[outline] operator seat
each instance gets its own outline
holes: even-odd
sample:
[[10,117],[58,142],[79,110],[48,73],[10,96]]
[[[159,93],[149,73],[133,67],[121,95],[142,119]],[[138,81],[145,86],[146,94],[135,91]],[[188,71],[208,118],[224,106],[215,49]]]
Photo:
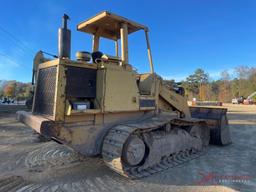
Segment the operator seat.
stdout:
[[93,63],[98,63],[102,61],[108,61],[113,63],[120,64],[118,63],[122,61],[121,60],[120,58],[116,56],[112,56],[105,54],[101,53],[103,52],[98,51],[97,52],[93,52],[92,55]]
[[98,63],[101,59],[101,58],[103,55],[103,53],[99,51],[95,51],[97,52],[94,52],[90,55],[92,55],[92,59],[93,63]]

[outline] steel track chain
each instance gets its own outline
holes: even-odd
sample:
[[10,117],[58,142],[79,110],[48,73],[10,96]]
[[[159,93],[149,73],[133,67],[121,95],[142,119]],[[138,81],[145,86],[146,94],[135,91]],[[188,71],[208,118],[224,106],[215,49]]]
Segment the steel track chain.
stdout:
[[[206,150],[198,151],[191,151],[193,150],[180,152],[169,156],[164,156],[159,163],[151,167],[143,168],[143,166],[132,167],[128,167],[122,163],[122,158],[121,160],[123,146],[130,135],[134,132],[139,130],[140,125],[145,128],[145,125],[149,125],[151,123],[148,131],[150,131],[164,125],[171,121],[164,121],[164,122],[160,119],[155,119],[155,121],[150,120],[149,122],[141,122],[138,124],[124,124],[118,125],[112,128],[106,136],[103,143],[102,153],[103,159],[107,166],[116,172],[124,176],[135,179],[149,176],[156,173],[160,172],[164,170],[178,166],[186,162],[196,158],[200,156],[206,152]],[[156,126],[152,129],[152,123]],[[146,130],[144,128],[143,132]]]

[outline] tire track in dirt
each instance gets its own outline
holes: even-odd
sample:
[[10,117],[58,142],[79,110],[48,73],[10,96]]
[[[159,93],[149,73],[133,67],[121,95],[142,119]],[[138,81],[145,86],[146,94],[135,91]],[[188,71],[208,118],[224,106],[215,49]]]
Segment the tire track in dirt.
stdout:
[[80,155],[73,150],[65,146],[61,145],[52,142],[48,142],[43,144],[38,148],[28,153],[28,154],[25,159],[25,166],[29,168],[31,168],[39,166],[59,166],[67,164],[70,164],[74,162],[83,161],[84,157]]

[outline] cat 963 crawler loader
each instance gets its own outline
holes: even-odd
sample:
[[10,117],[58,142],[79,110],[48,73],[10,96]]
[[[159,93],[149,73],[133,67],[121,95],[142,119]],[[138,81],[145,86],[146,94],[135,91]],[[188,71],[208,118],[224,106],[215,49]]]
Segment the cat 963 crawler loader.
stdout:
[[[166,84],[161,77],[154,72],[153,62],[151,52],[147,27],[138,23],[108,12],[103,12],[77,25],[77,30],[92,35],[92,53],[83,51],[76,52],[76,60],[70,60],[71,40],[71,32],[67,27],[68,16],[64,14],[62,26],[59,30],[59,51],[58,58],[40,63],[37,70],[32,112],[18,111],[17,116],[18,120],[32,128],[45,137],[50,138],[71,147],[80,153],[89,156],[101,156],[108,167],[122,175],[133,178],[138,178],[146,176],[179,164],[197,156],[210,144],[225,145],[231,142],[226,114],[227,109],[217,108],[189,107],[186,99],[180,92]],[[141,74],[136,72],[129,62],[128,51],[128,35],[143,29],[145,33],[150,72]],[[102,52],[99,48],[101,38],[114,40],[116,53],[114,57]]]

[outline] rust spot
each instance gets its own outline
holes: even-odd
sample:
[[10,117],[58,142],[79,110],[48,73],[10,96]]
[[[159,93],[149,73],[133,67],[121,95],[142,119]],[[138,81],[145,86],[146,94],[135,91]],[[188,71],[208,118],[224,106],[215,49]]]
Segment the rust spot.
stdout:
[[47,137],[57,137],[60,133],[60,131],[61,127],[59,123],[55,123],[51,121],[46,121],[42,123],[40,133],[41,131],[41,134]]

